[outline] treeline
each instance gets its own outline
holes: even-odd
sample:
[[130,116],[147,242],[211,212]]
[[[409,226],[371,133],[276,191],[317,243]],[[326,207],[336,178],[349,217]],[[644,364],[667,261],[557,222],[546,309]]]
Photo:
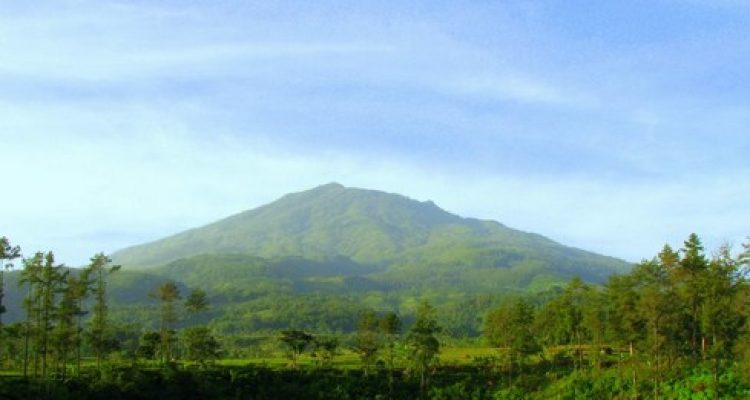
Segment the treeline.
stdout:
[[485,323],[485,338],[493,345],[507,350],[505,361],[508,368],[523,368],[529,359],[551,353],[552,357],[569,360],[574,370],[585,369],[599,371],[608,367],[627,368],[635,386],[639,379],[647,379],[642,384],[650,388],[658,399],[663,381],[678,379],[681,372],[702,368],[710,371],[713,378],[713,392],[719,397],[722,371],[736,365],[750,373],[750,353],[747,323],[750,312],[750,288],[746,279],[750,260],[750,244],[744,244],[741,254],[733,255],[730,246],[722,247],[708,257],[697,235],[693,234],[677,252],[667,245],[655,258],[638,263],[628,275],[612,276],[604,286],[591,286],[576,278],[543,304],[534,304],[535,298],[521,298],[506,302],[488,314]]
[[[131,359],[157,360],[164,364],[174,361],[178,355],[186,359],[204,363],[219,356],[219,343],[210,330],[202,326],[192,326],[181,331],[182,340],[178,350],[178,333],[175,324],[181,319],[188,324],[195,321],[209,306],[207,295],[202,289],[192,289],[183,302],[179,287],[172,281],[165,282],[149,295],[159,303],[159,321],[157,331],[113,323],[110,317],[108,283],[110,275],[118,271],[120,266],[111,264],[111,259],[102,253],[96,254],[85,268],[72,269],[56,262],[52,251],[37,253],[22,260],[18,280],[19,290],[25,292],[22,304],[24,320],[4,326],[0,320],[0,369],[18,370],[24,377],[45,379],[52,378],[65,380],[71,371],[75,376],[80,376],[84,357],[92,359],[97,370],[101,369],[112,353],[123,352]],[[0,317],[7,311],[2,301],[5,293],[4,273],[15,269],[14,261],[21,258],[20,246],[12,246],[7,237],[0,237]]]
[[[24,321],[0,328],[0,348],[4,352],[0,356],[1,364],[11,364],[20,360],[23,376],[46,378],[52,373],[65,378],[69,365],[73,364],[76,374],[80,372],[83,346],[85,342],[100,368],[105,356],[118,345],[109,328],[107,296],[107,276],[118,270],[120,266],[110,266],[111,260],[103,254],[96,254],[86,268],[75,271],[57,263],[52,252],[38,252],[22,261],[23,267],[20,272],[19,287],[26,292],[23,302]],[[7,238],[0,236],[0,260],[2,264],[1,274],[14,268],[13,261],[21,256],[20,247],[11,245]],[[3,298],[5,291],[4,279],[0,279],[0,302]],[[87,313],[91,315],[84,326],[83,318]],[[0,312],[5,313],[5,307],[0,304]]]

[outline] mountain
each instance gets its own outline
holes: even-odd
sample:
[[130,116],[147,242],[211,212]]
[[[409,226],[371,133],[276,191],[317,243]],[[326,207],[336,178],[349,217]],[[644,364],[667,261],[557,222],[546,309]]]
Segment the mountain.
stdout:
[[600,282],[613,273],[627,270],[628,264],[620,260],[561,245],[540,235],[511,229],[497,222],[462,217],[446,212],[430,201],[419,202],[400,195],[371,190],[348,188],[335,182],[306,191],[287,195],[267,205],[237,214],[205,226],[193,229],[153,242],[121,250],[112,255],[113,260],[127,269],[148,270],[197,256],[248,255],[269,260],[296,258],[325,264],[335,260],[348,260],[351,268],[372,280],[397,285],[424,284],[437,279],[446,284],[458,281],[480,289],[504,287],[523,287],[555,281],[562,281],[578,275],[589,281]]
[[[195,287],[207,291],[212,306],[209,312],[196,319],[182,320],[182,324],[206,324],[230,337],[239,337],[293,327],[318,332],[349,332],[356,328],[359,315],[366,309],[395,311],[408,320],[421,299],[426,299],[436,306],[444,328],[454,335],[476,335],[481,331],[483,315],[505,295],[528,291],[541,292],[564,284],[576,275],[588,282],[603,282],[610,274],[627,271],[631,266],[624,261],[565,246],[537,234],[521,232],[496,222],[462,217],[446,212],[430,201],[419,202],[400,195],[328,184],[306,191],[287,195],[270,204],[156,241],[122,250],[111,255],[115,263],[123,265],[122,269],[111,275],[108,294],[112,302],[111,315],[115,321],[156,329],[160,307],[151,294],[166,281],[175,281],[183,295]],[[6,274],[5,323],[23,320],[22,301],[27,289],[17,286],[18,271]]]

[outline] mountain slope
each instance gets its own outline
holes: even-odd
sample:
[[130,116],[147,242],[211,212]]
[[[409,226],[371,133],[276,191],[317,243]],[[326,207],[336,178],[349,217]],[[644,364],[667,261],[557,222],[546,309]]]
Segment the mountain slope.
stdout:
[[121,264],[133,267],[147,267],[159,265],[196,254],[247,253],[263,257],[297,256],[318,259],[342,255],[362,263],[379,263],[395,256],[404,249],[424,242],[432,229],[440,225],[459,222],[460,218],[441,210],[432,203],[419,203],[401,196],[374,191],[346,188],[337,184],[327,184],[305,192],[290,194],[268,205],[238,214],[200,228],[194,229],[151,243],[123,250],[114,254],[113,258]]
[[[390,281],[431,278],[438,269],[448,275],[467,275],[466,268],[473,271],[498,269],[525,270],[532,274],[519,273],[526,282],[537,274],[564,279],[574,275],[582,275],[586,280],[600,281],[610,274],[628,268],[625,262],[561,245],[542,236],[511,229],[497,222],[465,218],[446,212],[431,202],[419,202],[400,195],[371,190],[349,188],[333,183],[302,192],[287,195],[270,204],[238,214],[202,227],[186,231],[164,239],[122,250],[114,254],[112,259],[128,268],[150,268],[198,255],[243,254],[266,258],[295,257],[323,262],[335,258],[349,258],[354,264],[381,267],[378,279]],[[522,281],[513,284],[524,286]]]

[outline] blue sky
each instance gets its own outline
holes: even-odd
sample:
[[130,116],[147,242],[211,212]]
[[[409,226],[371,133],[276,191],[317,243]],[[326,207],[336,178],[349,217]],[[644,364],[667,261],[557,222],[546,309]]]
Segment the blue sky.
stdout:
[[739,0],[386,2],[94,1],[21,2],[0,0],[0,147],[5,172],[0,207],[0,233],[23,246],[25,252],[53,249],[60,260],[76,266],[98,251],[108,252],[154,239],[272,201],[283,194],[330,182],[396,192],[421,200],[431,199],[446,209],[461,215],[497,220],[516,228],[540,233],[563,243],[635,261],[653,256],[666,241],[676,246],[693,231],[702,236],[710,249],[724,242],[739,244],[750,232],[748,161],[750,137],[750,1]]

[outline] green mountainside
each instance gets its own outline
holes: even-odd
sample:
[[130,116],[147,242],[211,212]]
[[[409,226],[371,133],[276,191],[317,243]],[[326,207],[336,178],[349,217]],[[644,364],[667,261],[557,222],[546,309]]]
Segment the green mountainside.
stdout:
[[[118,251],[112,255],[113,260],[127,269],[145,269],[161,266],[174,261],[198,255],[244,254],[269,259],[294,257],[319,261],[347,258],[355,265],[382,268],[384,274],[394,280],[432,276],[437,269],[464,275],[463,269],[527,269],[535,275],[558,276],[565,279],[577,274],[591,281],[600,281],[613,272],[626,270],[627,264],[619,260],[563,246],[539,235],[514,230],[496,222],[460,217],[442,210],[432,202],[419,202],[399,195],[370,190],[349,188],[333,183],[302,192],[287,195],[270,204],[238,214],[202,227],[186,231],[164,239]],[[521,282],[514,282],[511,286],[526,286]]]
[[[501,296],[524,291],[541,291],[563,285],[572,277],[579,276],[585,281],[599,283],[611,275],[629,270],[630,265],[620,260],[561,245],[542,236],[511,229],[497,222],[465,218],[446,212],[431,202],[419,202],[400,195],[328,184],[304,192],[289,194],[270,204],[160,240],[122,250],[111,255],[115,263],[124,267],[111,276],[110,289],[113,316],[120,321],[147,325],[158,320],[158,303],[149,295],[167,280],[175,280],[184,296],[193,287],[207,291],[213,306],[200,322],[210,324],[219,331],[242,334],[293,327],[322,331],[345,331],[353,329],[359,314],[363,309],[394,310],[407,318],[422,298],[440,307],[447,330],[459,334],[477,334],[483,313]],[[8,292],[9,320],[19,320],[23,293],[19,289]],[[14,272],[8,276],[8,287],[17,289]]]

